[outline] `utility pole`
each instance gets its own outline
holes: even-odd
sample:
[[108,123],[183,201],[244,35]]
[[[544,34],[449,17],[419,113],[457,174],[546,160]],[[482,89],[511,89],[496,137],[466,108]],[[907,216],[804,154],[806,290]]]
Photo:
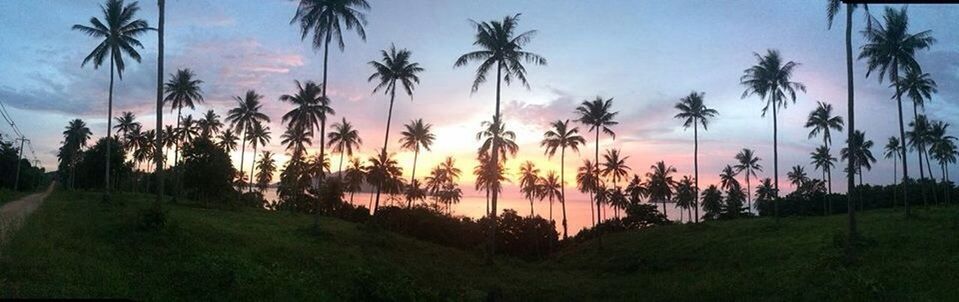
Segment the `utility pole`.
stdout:
[[21,164],[23,154],[23,150],[24,142],[29,140],[25,139],[25,137],[21,136],[21,137],[17,139],[20,140],[21,144],[20,145],[18,158],[17,163],[17,174],[16,172],[15,180],[14,191],[17,191],[19,188],[19,180],[20,176]]
[[156,111],[156,121],[155,162],[155,176],[157,183],[156,205],[159,206],[163,200],[164,192],[163,159],[165,158],[163,152],[163,130],[162,126],[163,114],[163,103],[162,99],[164,58],[164,24],[165,4],[165,0],[158,0],[158,8],[159,14],[158,31],[157,84]]

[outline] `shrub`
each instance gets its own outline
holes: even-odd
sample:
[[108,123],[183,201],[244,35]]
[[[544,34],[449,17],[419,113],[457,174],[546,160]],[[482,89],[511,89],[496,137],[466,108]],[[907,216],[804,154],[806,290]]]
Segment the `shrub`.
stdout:
[[232,181],[235,170],[227,153],[207,138],[202,137],[196,139],[184,147],[183,152],[184,161],[181,165],[182,169],[182,187],[190,198],[207,202],[224,202],[235,199],[237,193],[233,187]]

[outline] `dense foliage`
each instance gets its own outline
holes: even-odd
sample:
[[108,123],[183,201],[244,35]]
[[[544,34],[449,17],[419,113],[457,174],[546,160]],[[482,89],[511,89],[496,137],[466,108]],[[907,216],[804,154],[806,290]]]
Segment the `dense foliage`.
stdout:
[[[19,153],[20,152],[19,145],[11,141],[6,141],[4,137],[0,137],[0,189],[13,189],[16,183]],[[38,186],[42,186],[47,182],[44,168],[33,165],[28,159],[24,158],[19,160],[19,166],[20,170],[18,191],[34,191]]]
[[182,188],[189,198],[204,202],[222,203],[235,199],[237,193],[233,186],[233,178],[236,173],[228,154],[208,139],[200,138],[193,141],[185,146],[183,150],[184,161],[181,165],[183,181]]

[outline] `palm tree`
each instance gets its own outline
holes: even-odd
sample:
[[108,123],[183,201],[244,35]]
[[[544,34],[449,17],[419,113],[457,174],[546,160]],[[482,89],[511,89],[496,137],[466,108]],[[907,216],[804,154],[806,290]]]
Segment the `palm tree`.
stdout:
[[548,199],[550,204],[549,209],[549,220],[552,225],[556,222],[553,219],[553,200],[561,196],[560,180],[554,171],[549,171],[545,177],[540,177],[537,186],[538,195],[540,199]]
[[[936,82],[932,79],[928,73],[923,73],[919,70],[915,69],[908,69],[905,76],[899,82],[891,85],[898,85],[897,92],[909,96],[913,103],[914,122],[918,122],[920,115],[917,109],[924,108],[925,100],[931,100],[931,95],[938,92]],[[920,174],[920,179],[925,178],[925,172],[923,166],[923,156],[925,152],[928,159],[927,149],[923,148],[918,150]],[[929,171],[930,177],[933,171]]]
[[663,214],[666,215],[666,205],[667,201],[671,200],[673,195],[673,189],[676,183],[673,179],[671,175],[677,171],[674,167],[666,165],[663,161],[660,161],[650,167],[651,171],[646,173],[646,177],[650,180],[647,187],[651,201],[652,202],[661,201],[663,206]]
[[762,172],[762,166],[758,163],[761,159],[755,155],[753,150],[744,147],[735,157],[737,163],[734,167],[737,173],[744,172],[747,186],[747,206],[750,211],[752,211],[751,200],[751,191],[750,176],[757,177],[756,171]]
[[327,135],[329,140],[328,145],[335,152],[340,153],[340,158],[338,166],[338,173],[341,179],[343,178],[342,171],[342,167],[344,156],[345,155],[352,157],[354,149],[358,149],[362,143],[362,139],[357,131],[344,117],[341,122],[332,125],[332,131]]
[[720,188],[727,191],[733,188],[737,187],[741,187],[736,177],[738,173],[732,166],[726,165],[723,169],[720,174]]
[[787,177],[792,185],[793,185],[797,191],[802,185],[806,183],[809,179],[802,166],[798,165],[793,166],[791,171],[787,173]]
[[[862,46],[858,59],[867,59],[867,77],[874,71],[878,71],[880,84],[887,74],[892,84],[900,84],[901,71],[907,71],[911,69],[919,69],[919,65],[915,58],[916,50],[927,49],[936,41],[931,35],[931,31],[924,31],[913,34],[908,33],[908,18],[905,7],[898,11],[888,6],[885,10],[884,19],[885,24],[876,24],[867,29],[864,33],[867,43]],[[898,108],[900,135],[900,141],[905,143],[905,124],[903,120],[900,85],[894,85],[896,89],[895,96]],[[903,183],[908,179],[908,166],[905,147],[903,148],[902,164],[903,170]],[[907,198],[908,194],[904,185],[903,193],[906,217],[911,215]],[[854,172],[858,165],[850,164],[850,172]],[[855,142],[854,133],[849,136],[849,142]],[[849,146],[850,149],[858,149],[858,146]]]
[[[852,145],[858,147],[851,155],[856,157],[857,166],[855,170],[848,172],[855,174],[859,174],[859,185],[862,185],[862,168],[866,168],[866,170],[871,170],[871,164],[877,162],[871,151],[874,144],[872,140],[866,140],[863,132],[858,130],[854,133]],[[849,159],[850,153],[848,148],[843,148],[840,152],[841,158],[844,160]]]
[[[170,104],[171,110],[176,109],[177,113],[176,129],[190,129],[186,127],[181,128],[182,110],[183,107],[189,107],[192,111],[197,103],[203,102],[202,90],[199,86],[204,82],[195,78],[195,74],[189,69],[180,69],[174,74],[170,74],[171,78],[164,86],[165,93],[164,102]],[[176,169],[178,162],[178,156],[180,147],[178,143],[174,145],[174,169]],[[177,194],[179,194],[179,180],[180,174],[175,172],[176,180],[174,186]],[[186,138],[181,135],[180,138]]]
[[530,201],[530,217],[534,217],[533,200],[537,197],[538,185],[540,181],[539,170],[531,161],[526,161],[520,165],[520,174],[519,183],[521,192],[526,199]]
[[257,163],[256,170],[258,170],[256,174],[256,182],[258,187],[261,191],[266,189],[269,184],[273,179],[273,175],[277,169],[275,160],[273,159],[274,154],[269,151],[263,151],[260,159]]
[[321,99],[327,99],[327,74],[329,45],[335,39],[341,51],[345,50],[345,45],[342,34],[343,28],[347,30],[354,30],[363,41],[367,40],[364,27],[367,23],[364,11],[369,11],[370,7],[366,0],[300,0],[295,14],[289,24],[299,23],[302,41],[312,32],[312,46],[317,49],[322,47],[324,51],[323,64],[323,77],[321,91]]
[[252,188],[253,180],[256,174],[256,154],[258,146],[264,146],[268,144],[271,139],[271,134],[268,127],[259,122],[254,122],[249,130],[247,134],[247,139],[250,140],[251,144],[253,148],[253,161],[251,164],[251,169],[250,176],[251,182],[250,186],[249,191],[252,192]]
[[311,81],[307,81],[304,86],[298,81],[294,81],[298,90],[292,95],[282,95],[279,99],[282,101],[292,103],[295,107],[282,116],[282,121],[287,123],[287,128],[302,128],[312,136],[316,128],[320,128],[320,150],[319,157],[325,162],[325,123],[328,116],[335,115],[335,111],[330,107],[330,100],[325,95],[325,89]]
[[72,189],[74,185],[76,165],[79,161],[80,152],[86,145],[92,133],[83,120],[79,119],[75,119],[70,121],[63,132],[64,140],[61,152],[64,156],[60,160],[66,160],[71,170],[70,173],[70,186]]
[[[397,179],[402,174],[402,170],[398,165],[392,155],[381,151],[377,156],[370,157],[368,161],[372,167],[367,178],[383,187],[387,187],[387,192],[390,192],[390,183]],[[378,199],[376,204],[373,205],[374,214],[378,208]]]
[[[832,105],[822,102],[818,102],[818,107],[811,112],[808,117],[805,126],[807,128],[811,128],[807,138],[813,138],[821,133],[823,138],[823,146],[828,153],[831,140],[830,129],[842,132],[843,126],[843,120],[841,116],[832,116]],[[831,164],[830,167],[824,167],[824,173],[823,178],[827,183],[828,192],[832,194],[831,187]]]
[[129,133],[135,129],[141,127],[140,123],[136,121],[135,115],[131,112],[123,112],[121,116],[114,118],[117,124],[114,128],[118,134],[122,133],[121,138],[126,139]]
[[346,188],[349,193],[350,191],[350,203],[353,204],[353,200],[354,194],[362,189],[362,185],[366,176],[363,168],[358,158],[351,158],[350,166],[345,173],[345,178]]
[[237,141],[238,139],[231,129],[228,128],[223,131],[218,138],[219,140],[218,146],[223,149],[227,152],[231,152],[236,149],[237,145]]
[[[815,151],[810,153],[811,159],[811,164],[813,164],[815,168],[821,170],[823,173],[823,179],[830,179],[832,176],[828,176],[828,172],[834,167],[837,160],[836,158],[832,156],[829,147],[825,145],[818,147]],[[828,215],[831,207],[827,205],[824,208],[824,215]],[[831,195],[831,187],[829,192]],[[824,198],[824,202],[826,201]]]
[[402,148],[414,151],[414,159],[411,177],[411,182],[415,180],[415,176],[418,154],[421,147],[429,152],[435,138],[435,136],[431,130],[432,124],[424,123],[422,119],[418,119],[412,121],[404,126],[406,129],[402,132],[400,142]]
[[[500,164],[505,163],[509,156],[515,156],[519,149],[518,145],[515,141],[517,135],[512,131],[506,130],[505,124],[498,118],[494,118],[493,122],[485,121],[481,122],[482,131],[477,132],[475,137],[477,141],[481,141],[481,145],[478,149],[478,154],[485,154],[489,155],[494,153],[503,155],[499,159]],[[496,151],[491,151],[495,147]]]
[[891,136],[884,147],[884,157],[887,159],[892,158],[894,161],[894,184],[896,184],[898,180],[897,171],[898,173],[898,161],[902,155],[901,149],[903,147],[898,138],[894,136]]
[[[788,104],[787,98],[795,102],[796,98],[796,89],[805,93],[805,84],[791,81],[794,70],[800,64],[792,61],[784,62],[778,51],[769,49],[764,57],[754,53],[758,63],[744,71],[744,75],[740,78],[741,84],[747,87],[741,97],[743,98],[755,94],[765,101],[765,105],[761,111],[763,118],[768,110],[772,107],[773,117],[774,173],[775,193],[778,197],[778,132],[777,111],[778,107],[786,108]],[[778,217],[778,203],[774,208],[774,216]]]
[[723,209],[722,198],[722,192],[714,185],[709,185],[706,189],[702,191],[702,198],[701,205],[704,210],[704,219],[709,220],[714,220],[719,218]]
[[619,149],[610,149],[604,156],[604,162],[600,164],[603,168],[602,171],[602,175],[611,179],[614,185],[614,188],[618,188],[618,181],[627,177],[629,168],[625,162],[630,156],[622,157]]
[[198,128],[191,115],[187,115],[182,121],[180,127],[176,128],[179,133],[178,135],[183,143],[190,143],[199,135]]
[[[515,79],[521,81],[519,82],[529,89],[524,62],[539,65],[547,65],[546,59],[534,53],[525,51],[524,47],[531,41],[536,32],[532,30],[516,34],[516,29],[520,14],[504,17],[502,21],[477,22],[471,20],[476,29],[475,39],[473,44],[480,49],[462,55],[454,62],[454,67],[463,67],[471,61],[481,62],[476,72],[471,91],[476,92],[481,84],[486,81],[487,72],[495,65],[496,71],[496,92],[495,109],[493,117],[494,122],[500,120],[500,91],[501,81],[505,81],[508,86]],[[494,191],[491,200],[493,210],[490,215],[491,224],[489,233],[490,257],[495,251],[496,210],[498,193]],[[495,163],[499,162],[498,138],[494,138],[492,149],[491,161]],[[498,168],[498,163],[493,168]]]
[[[147,22],[141,19],[134,19],[139,8],[136,2],[125,5],[123,0],[107,0],[105,6],[101,5],[101,9],[103,13],[103,21],[95,17],[90,19],[91,26],[76,24],[71,29],[79,31],[93,38],[102,40],[91,53],[87,55],[81,63],[81,67],[92,61],[96,70],[103,64],[105,59],[109,59],[110,65],[110,82],[108,96],[107,129],[106,133],[109,138],[112,128],[112,112],[114,77],[114,71],[122,81],[122,75],[126,65],[123,58],[124,54],[139,63],[141,59],[140,55],[134,47],[144,48],[137,38],[153,29],[149,27]],[[110,198],[110,143],[106,145],[105,177],[105,197]]]
[[697,202],[697,195],[694,182],[689,176],[685,176],[676,184],[676,194],[675,199],[676,207],[680,208],[680,222],[682,222],[682,210],[687,211],[690,217],[688,220],[693,221],[691,210]]
[[[854,90],[853,58],[852,51],[852,19],[853,11],[860,5],[855,3],[846,2],[845,7],[846,16],[845,21],[845,44],[847,87],[847,110],[848,114],[847,141],[852,141],[852,137],[855,129]],[[857,235],[856,228],[853,193],[854,187],[854,177],[851,173],[847,173],[847,192],[848,226],[849,233],[847,237],[851,240]],[[827,4],[827,28],[831,28],[833,21],[838,14],[841,7],[840,0],[829,0]],[[866,11],[867,31],[871,30],[873,18],[869,14],[868,5],[862,4],[863,9]],[[856,163],[849,161],[846,169],[851,171]],[[852,245],[852,241],[847,241],[847,251],[851,251]]]
[[197,122],[199,128],[201,136],[208,138],[218,133],[223,126],[222,122],[219,120],[220,116],[218,115],[211,109],[206,112]]
[[[701,125],[705,130],[709,130],[707,126],[710,119],[718,115],[718,111],[714,109],[708,108],[704,105],[704,93],[691,92],[688,96],[682,98],[674,107],[681,112],[675,115],[675,118],[684,120],[684,129],[688,129],[692,125],[694,129],[694,169],[695,191],[693,197],[698,196],[698,192],[699,188],[698,183],[698,126]],[[698,204],[693,201],[692,205],[695,209],[695,222],[699,223],[699,211]]]
[[[578,168],[576,178],[578,190],[582,193],[595,193],[600,186],[601,181],[598,176],[599,174],[597,165],[592,164],[594,163],[587,159],[583,161],[583,165]],[[594,227],[597,222],[592,208],[595,196],[595,194],[590,194],[591,202],[590,201],[591,211],[591,219]]]
[[494,192],[498,193],[502,191],[502,187],[501,182],[506,180],[502,167],[502,163],[495,165],[488,153],[480,153],[477,157],[477,166],[475,166],[473,172],[476,177],[475,188],[477,190],[483,189],[486,193],[487,201],[487,213],[492,209],[490,207],[491,203],[491,196]]
[[302,160],[307,145],[312,145],[312,139],[313,133],[301,127],[292,127],[287,129],[281,137],[281,143],[285,145],[285,148],[291,152],[293,160]]
[[940,121],[936,121],[932,123],[929,132],[929,153],[939,162],[942,174],[942,179],[944,183],[949,181],[946,166],[953,161],[956,146],[954,142],[957,138],[951,135],[947,135],[947,131],[950,124]]
[[243,97],[237,96],[233,97],[238,103],[237,107],[230,109],[227,114],[226,121],[230,123],[236,134],[242,138],[241,149],[240,174],[243,175],[244,160],[247,134],[246,133],[255,122],[267,123],[271,121],[268,116],[260,111],[262,105],[259,101],[264,97],[258,94],[253,90],[248,90]]
[[163,162],[165,158],[163,151],[163,100],[164,49],[165,7],[165,0],[158,0],[158,26],[157,30],[158,34],[157,68],[156,79],[156,121],[152,145],[155,149],[150,152],[154,157],[155,172],[154,178],[157,179],[155,205],[157,210],[160,208],[164,194],[164,189]]
[[775,189],[771,179],[769,178],[764,178],[757,187],[756,193],[757,197],[757,201],[770,201],[779,198],[775,194]]
[[562,207],[564,235],[564,239],[568,238],[567,233],[567,222],[565,198],[565,151],[567,147],[578,153],[580,145],[585,145],[585,139],[580,135],[577,127],[570,128],[568,119],[564,121],[558,120],[551,124],[552,128],[544,133],[544,137],[540,144],[541,146],[546,148],[545,154],[551,157],[555,155],[557,149],[560,149],[560,168],[561,190],[560,202]]
[[[615,139],[615,134],[609,127],[619,124],[614,119],[618,112],[611,112],[612,98],[605,100],[601,97],[597,96],[593,101],[584,101],[574,110],[578,117],[577,121],[590,127],[590,131],[595,132],[595,139],[594,162],[598,167],[599,159],[599,148],[600,130]],[[598,195],[594,198],[597,205],[597,217],[599,217],[600,208]],[[599,170],[597,166],[595,178],[599,180]],[[593,194],[600,194],[594,189]],[[597,188],[600,183],[596,182]]]

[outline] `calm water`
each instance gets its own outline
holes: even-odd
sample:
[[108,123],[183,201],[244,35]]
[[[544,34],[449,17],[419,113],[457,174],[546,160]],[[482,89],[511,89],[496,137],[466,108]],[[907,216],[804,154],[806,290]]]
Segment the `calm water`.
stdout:
[[[591,226],[591,208],[588,196],[578,194],[574,195],[570,194],[567,206],[567,214],[570,236],[574,235],[582,228]],[[483,216],[486,211],[486,195],[465,195],[459,204],[454,204],[452,211],[453,215],[477,218]],[[498,207],[502,212],[502,209],[512,209],[524,216],[529,215],[530,211],[529,201],[523,199],[518,195],[513,195],[508,192],[498,199]],[[542,201],[534,201],[533,212],[537,215],[549,220],[550,214],[550,204],[547,199]],[[562,212],[561,204],[554,200],[552,216],[558,232],[562,233]],[[356,193],[354,197],[354,203],[368,207],[371,199],[371,193]],[[676,221],[680,220],[680,210],[670,203],[666,203],[667,215],[670,220]],[[271,188],[263,192],[266,200],[277,200],[276,190]],[[381,195],[381,205],[391,203],[385,195]],[[607,207],[605,216],[612,218],[614,214],[613,210]],[[688,220],[688,216],[683,212],[683,221]],[[662,209],[662,204],[657,204],[658,209]],[[349,195],[346,195],[346,200],[349,201]]]

